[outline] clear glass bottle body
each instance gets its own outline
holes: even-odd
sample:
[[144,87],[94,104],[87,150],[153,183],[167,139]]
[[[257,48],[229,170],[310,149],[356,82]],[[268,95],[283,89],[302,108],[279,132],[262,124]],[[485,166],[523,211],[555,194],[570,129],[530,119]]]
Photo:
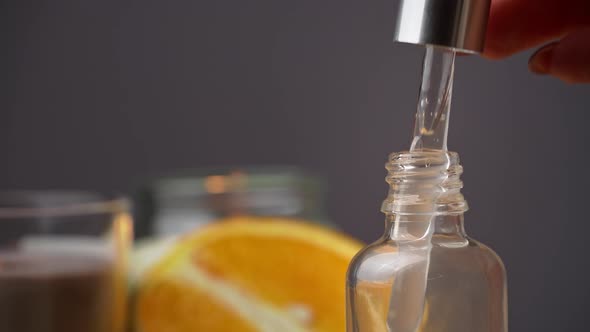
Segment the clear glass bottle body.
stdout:
[[[386,214],[385,231],[381,238],[361,251],[350,264],[347,279],[347,332],[507,332],[507,302],[505,269],[500,259],[491,249],[467,236],[463,224],[463,213],[467,208],[459,189],[462,185],[458,177],[461,172],[456,155],[448,154],[452,157],[446,164],[427,160],[419,163],[402,161],[400,167],[390,168],[388,179],[392,187],[383,209]],[[436,200],[434,207],[427,213],[426,200],[420,202],[408,200],[408,197],[421,197],[416,188],[423,188],[425,192],[433,188],[427,183],[438,183],[443,190]],[[434,174],[443,174],[436,181]]]

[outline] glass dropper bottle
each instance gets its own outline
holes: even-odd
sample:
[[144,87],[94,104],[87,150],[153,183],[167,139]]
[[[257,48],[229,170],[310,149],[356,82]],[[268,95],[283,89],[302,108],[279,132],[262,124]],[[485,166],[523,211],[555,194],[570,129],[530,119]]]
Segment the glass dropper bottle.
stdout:
[[386,179],[390,186],[389,194],[381,206],[385,216],[385,231],[381,238],[361,251],[350,264],[347,279],[347,332],[507,332],[506,280],[504,267],[498,256],[489,248],[467,236],[463,226],[463,215],[467,210],[467,204],[460,192],[462,168],[456,153],[447,151],[447,137],[455,55],[456,52],[475,53],[481,51],[490,1],[474,0],[401,0],[395,41],[424,45],[426,50],[413,139],[409,151],[392,154],[386,166],[389,173]]

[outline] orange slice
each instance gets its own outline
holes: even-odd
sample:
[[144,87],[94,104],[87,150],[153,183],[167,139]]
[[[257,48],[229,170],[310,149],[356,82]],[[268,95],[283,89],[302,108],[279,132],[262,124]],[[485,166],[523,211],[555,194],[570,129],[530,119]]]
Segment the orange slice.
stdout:
[[150,270],[145,278],[140,281],[136,300],[135,319],[139,332],[250,331],[287,332],[293,331],[342,332],[345,328],[345,277],[348,263],[361,248],[360,243],[346,236],[319,226],[300,221],[272,218],[248,217],[237,217],[210,225],[182,238],[167,255]]

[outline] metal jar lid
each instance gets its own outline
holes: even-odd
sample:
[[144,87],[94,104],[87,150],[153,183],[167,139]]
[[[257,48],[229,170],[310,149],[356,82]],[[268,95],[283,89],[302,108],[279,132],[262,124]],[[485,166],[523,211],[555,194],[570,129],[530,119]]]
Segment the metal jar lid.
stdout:
[[479,53],[483,51],[488,18],[491,0],[400,0],[400,3],[394,38],[398,42],[435,46],[454,49],[459,52],[472,53]]

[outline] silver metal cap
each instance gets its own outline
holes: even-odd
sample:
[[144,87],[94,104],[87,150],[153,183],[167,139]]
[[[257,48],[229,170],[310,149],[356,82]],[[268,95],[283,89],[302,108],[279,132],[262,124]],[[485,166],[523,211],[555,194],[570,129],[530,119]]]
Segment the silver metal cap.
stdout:
[[414,44],[429,45],[454,49],[459,52],[474,53],[479,53],[483,51],[489,11],[491,0],[400,0],[397,23],[394,37],[394,41]]

